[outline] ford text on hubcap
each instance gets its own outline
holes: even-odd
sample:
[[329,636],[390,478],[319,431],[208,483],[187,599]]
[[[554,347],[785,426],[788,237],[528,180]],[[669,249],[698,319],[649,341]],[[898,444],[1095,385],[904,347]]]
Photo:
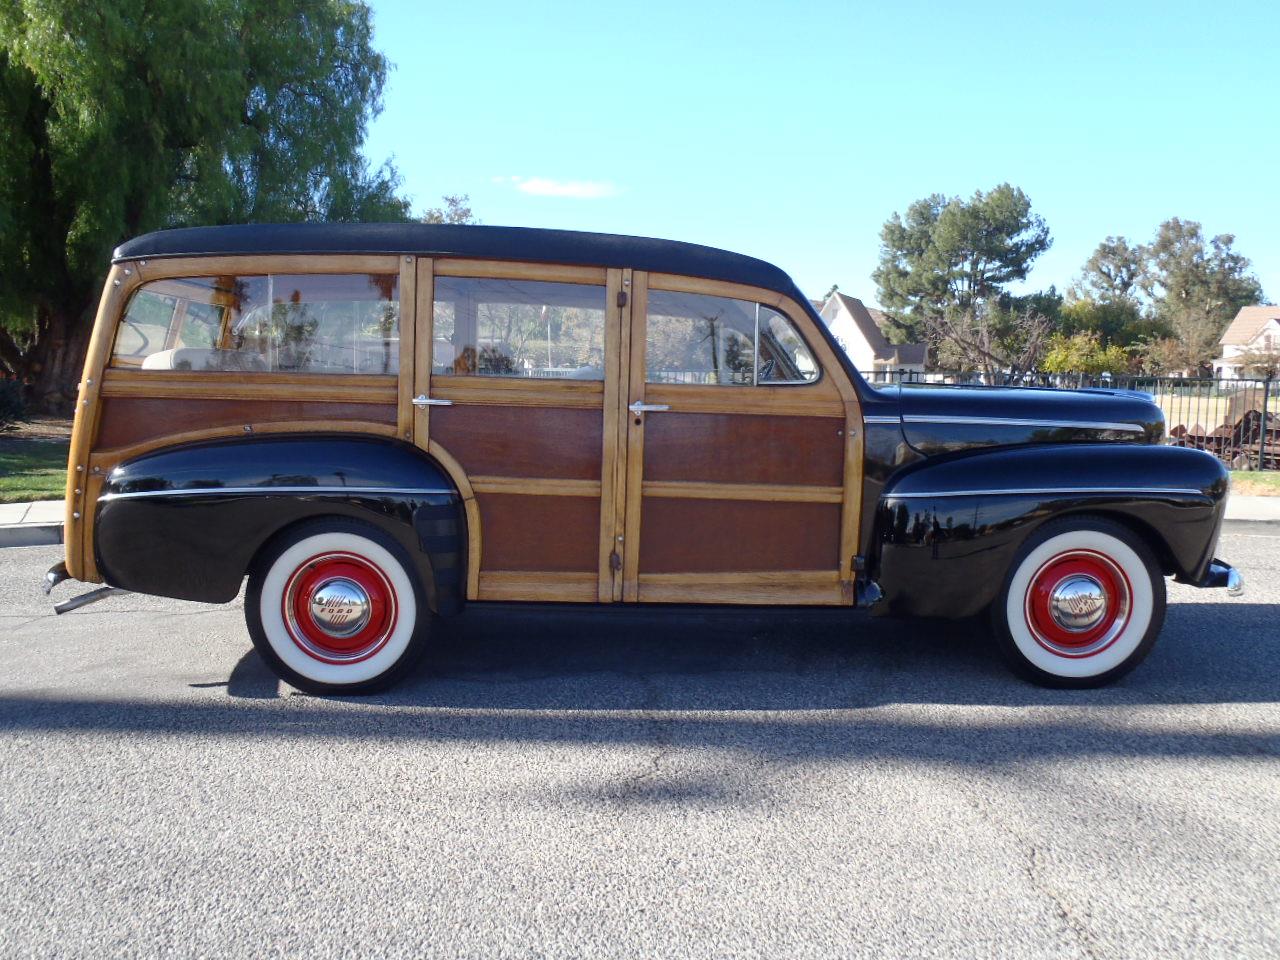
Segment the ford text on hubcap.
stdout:
[[314,557],[302,564],[291,576],[284,592],[283,609],[285,624],[295,644],[314,659],[329,663],[352,663],[366,659],[381,649],[394,629],[397,615],[396,592],[384,572],[366,558],[350,553],[330,553]]

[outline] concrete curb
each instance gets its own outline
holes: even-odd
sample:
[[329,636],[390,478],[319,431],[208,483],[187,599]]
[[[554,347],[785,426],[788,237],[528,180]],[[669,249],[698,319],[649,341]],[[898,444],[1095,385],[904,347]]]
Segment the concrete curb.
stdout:
[[0,525],[0,548],[45,545],[55,545],[63,543],[63,523],[20,523]]

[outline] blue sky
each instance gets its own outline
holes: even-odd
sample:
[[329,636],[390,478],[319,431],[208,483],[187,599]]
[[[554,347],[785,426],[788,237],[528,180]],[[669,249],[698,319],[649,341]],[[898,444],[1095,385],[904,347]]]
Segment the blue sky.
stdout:
[[772,3],[649,0],[643,3],[492,2],[450,3],[374,0],[376,43],[395,66],[365,149],[373,161],[393,157],[418,208],[434,205],[442,193],[468,193],[482,222],[629,233],[706,243],[762,257],[786,268],[809,295],[820,296],[832,284],[874,303],[880,227],[892,213],[933,192],[964,195],[1007,181],[1023,188],[1051,228],[1055,245],[1035,263],[1028,287],[1067,286],[1096,244],[1110,233],[1145,242],[1170,215],[1201,221],[1209,234],[1233,232],[1273,301],[1280,295],[1280,3],[1270,2]]

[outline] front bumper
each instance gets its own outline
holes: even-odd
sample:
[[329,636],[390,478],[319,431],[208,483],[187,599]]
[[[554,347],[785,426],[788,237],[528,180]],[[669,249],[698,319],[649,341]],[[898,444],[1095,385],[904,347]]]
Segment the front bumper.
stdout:
[[1201,588],[1225,588],[1230,596],[1241,596],[1244,592],[1244,581],[1240,572],[1225,562],[1215,558],[1211,563],[1208,571],[1203,579],[1194,585]]

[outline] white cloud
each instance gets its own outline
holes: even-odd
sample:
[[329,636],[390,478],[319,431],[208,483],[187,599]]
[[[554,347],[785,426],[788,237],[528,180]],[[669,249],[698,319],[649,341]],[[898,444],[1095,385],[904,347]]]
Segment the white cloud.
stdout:
[[613,196],[618,192],[614,184],[604,181],[563,181],[538,177],[525,178],[512,178],[517,184],[517,189],[530,195],[554,197],[566,197],[584,199],[595,199]]

